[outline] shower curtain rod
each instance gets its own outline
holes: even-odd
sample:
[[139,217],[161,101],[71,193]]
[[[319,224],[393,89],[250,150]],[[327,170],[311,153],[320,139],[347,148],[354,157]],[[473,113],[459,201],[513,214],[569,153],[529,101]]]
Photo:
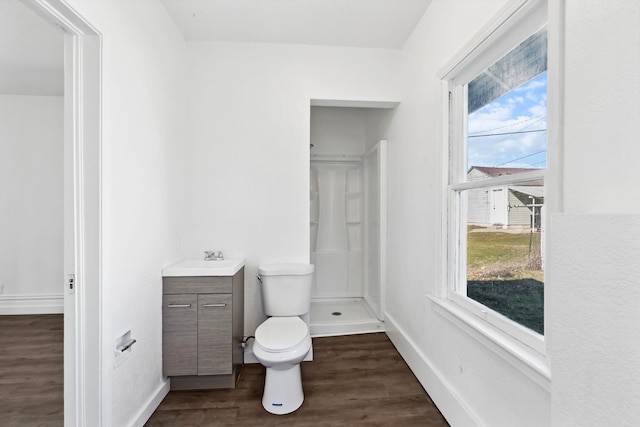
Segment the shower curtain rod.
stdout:
[[315,155],[311,155],[310,160],[313,162],[329,162],[352,163],[358,163],[362,162],[362,157],[356,156],[331,156]]

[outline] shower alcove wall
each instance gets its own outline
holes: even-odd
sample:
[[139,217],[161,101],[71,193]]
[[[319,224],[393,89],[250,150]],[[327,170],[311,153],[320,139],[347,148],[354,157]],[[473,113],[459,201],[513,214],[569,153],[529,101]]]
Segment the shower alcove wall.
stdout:
[[310,256],[315,268],[310,320],[312,336],[340,335],[384,331],[384,312],[386,207],[385,182],[386,141],[376,140],[378,126],[388,116],[382,111],[363,108],[312,107],[311,118],[310,201]]

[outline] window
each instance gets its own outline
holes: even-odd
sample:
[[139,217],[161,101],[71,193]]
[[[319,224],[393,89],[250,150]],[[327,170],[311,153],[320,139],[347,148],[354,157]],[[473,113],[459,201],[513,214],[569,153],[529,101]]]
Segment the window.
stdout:
[[449,132],[447,139],[449,145],[448,220],[448,258],[449,298],[461,306],[534,349],[544,352],[544,277],[545,175],[547,156],[546,123],[547,54],[546,1],[521,1],[519,8],[469,52],[464,53],[443,76],[447,101]]

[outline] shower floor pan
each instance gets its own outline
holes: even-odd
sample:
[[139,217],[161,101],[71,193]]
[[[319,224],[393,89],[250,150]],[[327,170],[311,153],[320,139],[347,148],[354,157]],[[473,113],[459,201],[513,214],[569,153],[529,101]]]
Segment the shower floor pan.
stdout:
[[377,319],[366,303],[363,298],[341,298],[339,299],[312,299],[311,303],[310,324],[310,330],[312,337],[331,336],[346,335],[379,332],[383,332],[385,330],[383,322]]

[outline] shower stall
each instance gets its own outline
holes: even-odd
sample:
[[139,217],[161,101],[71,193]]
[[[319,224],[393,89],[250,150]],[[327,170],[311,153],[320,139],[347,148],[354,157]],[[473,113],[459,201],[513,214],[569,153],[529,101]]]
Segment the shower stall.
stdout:
[[315,266],[310,321],[312,335],[317,336],[375,332],[384,330],[384,304],[386,269],[385,261],[386,233],[386,141],[381,141],[364,156],[312,156],[310,164],[310,222],[311,261]]

